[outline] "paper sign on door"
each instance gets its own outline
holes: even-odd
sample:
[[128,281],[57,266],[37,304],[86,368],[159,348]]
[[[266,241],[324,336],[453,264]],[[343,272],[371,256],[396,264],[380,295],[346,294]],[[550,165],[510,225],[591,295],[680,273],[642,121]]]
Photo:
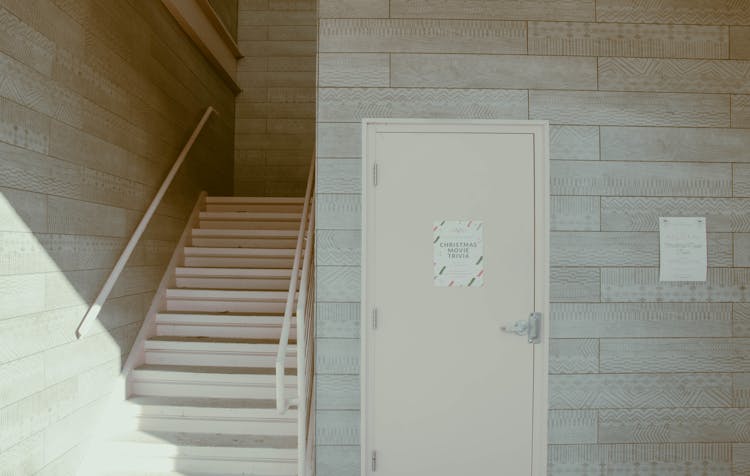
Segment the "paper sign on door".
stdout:
[[484,280],[483,222],[474,220],[462,221],[454,221],[445,220],[433,222],[433,244],[434,286],[441,287],[478,287],[483,286]]

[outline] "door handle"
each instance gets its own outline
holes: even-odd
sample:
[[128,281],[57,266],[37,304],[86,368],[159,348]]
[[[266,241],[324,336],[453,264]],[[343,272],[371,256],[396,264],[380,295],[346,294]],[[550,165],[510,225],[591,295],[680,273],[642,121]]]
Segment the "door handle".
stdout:
[[521,336],[526,335],[529,343],[536,344],[540,342],[541,334],[541,324],[542,314],[538,312],[530,313],[529,318],[516,321],[512,326],[501,326],[501,331]]

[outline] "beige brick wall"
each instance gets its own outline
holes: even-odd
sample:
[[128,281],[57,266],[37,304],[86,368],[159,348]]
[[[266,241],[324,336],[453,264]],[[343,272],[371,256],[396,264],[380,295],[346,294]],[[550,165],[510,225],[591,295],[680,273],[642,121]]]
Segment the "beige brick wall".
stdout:
[[243,91],[237,98],[235,148],[235,193],[239,195],[262,196],[304,196],[308,166],[312,157],[315,131],[316,0],[240,0],[238,42],[244,57],[238,64],[238,79]]
[[[550,120],[552,157],[550,421],[550,475],[613,474],[689,475],[698,470],[713,476],[745,475],[750,471],[750,333],[750,272],[750,61],[750,1],[697,0],[319,0],[318,171],[318,415],[318,476],[359,475],[359,430],[360,121],[365,116]],[[709,246],[707,284],[658,283],[658,216],[707,216]]]
[[[80,456],[80,444],[87,436],[120,371],[200,187],[231,194],[234,96],[157,0],[0,0],[0,473],[12,475],[73,475]],[[129,263],[91,332],[81,340],[74,339],[77,327],[187,137],[207,105],[214,105],[222,115],[212,118]]]

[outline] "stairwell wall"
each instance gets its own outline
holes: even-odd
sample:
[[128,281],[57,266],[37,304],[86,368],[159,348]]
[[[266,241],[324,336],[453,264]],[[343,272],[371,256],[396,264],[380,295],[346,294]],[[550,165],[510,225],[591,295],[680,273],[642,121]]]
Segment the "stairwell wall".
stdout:
[[[232,194],[234,96],[158,0],[0,0],[0,466],[2,474],[33,475],[74,474],[84,441],[119,373],[199,190],[205,188],[215,194]],[[214,105],[221,115],[211,119],[106,304],[94,329],[80,341],[75,339],[76,328],[207,105]]]
[[316,0],[240,0],[238,42],[244,57],[238,64],[238,82],[244,91],[237,97],[235,152],[235,191],[237,195],[252,196],[304,196],[309,164],[312,157],[315,137]]
[[[317,476],[360,475],[360,329],[361,118],[404,117],[550,120],[552,127],[551,317],[549,471],[551,475],[634,474],[640,469],[659,474],[692,475],[697,468],[711,475],[737,475],[750,473],[750,270],[750,7],[746,2],[598,0],[320,0],[317,126],[318,183],[317,196]],[[708,218],[708,282],[692,284],[658,283],[658,216],[704,216]]]

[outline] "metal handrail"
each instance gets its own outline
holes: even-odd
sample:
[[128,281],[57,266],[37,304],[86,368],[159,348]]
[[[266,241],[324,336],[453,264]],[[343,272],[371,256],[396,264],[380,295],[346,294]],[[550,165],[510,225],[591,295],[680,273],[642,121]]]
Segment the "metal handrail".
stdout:
[[[315,169],[315,161],[313,157],[310,167],[302,215],[300,222],[294,259],[279,344],[275,365],[276,369],[276,399],[277,411],[281,414],[285,413],[292,404],[298,404],[299,398],[287,399],[285,392],[286,354],[287,354],[292,314],[294,308],[294,299],[297,294],[297,286],[299,277],[302,248],[306,229],[312,225],[312,220],[308,220],[308,215],[311,203]],[[305,255],[305,262],[303,266],[303,275],[307,275],[309,271],[309,250]],[[299,359],[300,332],[299,321],[297,327],[297,341],[298,349],[297,353]],[[304,372],[304,367],[298,367],[298,372]],[[312,233],[308,235],[308,243],[311,242]],[[306,293],[302,292],[299,298],[306,297]]]
[[86,334],[97,318],[105,302],[125,267],[135,248],[160,203],[186,157],[211,114],[218,111],[209,105],[176,160],[136,228],[121,255],[103,285],[99,293],[85,314],[76,331],[76,338],[80,338]]

